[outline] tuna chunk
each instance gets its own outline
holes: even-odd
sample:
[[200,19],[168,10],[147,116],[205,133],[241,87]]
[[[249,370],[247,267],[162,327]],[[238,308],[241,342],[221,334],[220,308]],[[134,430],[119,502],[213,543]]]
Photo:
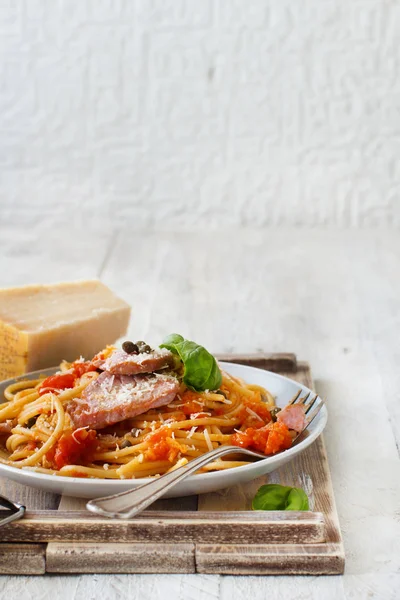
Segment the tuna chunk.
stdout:
[[88,385],[82,393],[82,398],[78,398],[71,401],[66,408],[76,428],[89,426],[90,428],[99,429],[127,419],[132,418],[147,411],[170,403],[175,397],[179,389],[179,383],[176,378],[166,375],[154,375],[118,376],[103,371],[99,377]]
[[305,410],[303,406],[298,404],[289,405],[277,413],[277,421],[285,424],[288,428],[298,432],[301,432],[304,428],[306,423],[305,418]]
[[155,350],[150,353],[128,354],[122,350],[117,349],[103,363],[100,368],[114,375],[134,375],[144,373],[150,373],[173,365],[173,356],[171,352],[165,349],[159,349]]
[[17,423],[17,419],[9,419],[4,422],[0,423],[0,434],[7,434],[11,433],[11,430],[15,427]]

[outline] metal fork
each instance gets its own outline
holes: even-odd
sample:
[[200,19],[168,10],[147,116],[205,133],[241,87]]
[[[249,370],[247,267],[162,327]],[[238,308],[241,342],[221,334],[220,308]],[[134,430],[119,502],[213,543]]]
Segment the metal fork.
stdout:
[[[160,477],[154,479],[138,488],[117,494],[99,498],[89,501],[86,505],[88,510],[106,517],[128,519],[138,514],[184,479],[210,462],[227,454],[236,453],[244,454],[259,459],[267,459],[266,455],[233,445],[221,446]],[[324,404],[323,400],[316,394],[309,400],[311,392],[300,399],[301,388],[289,403],[289,405],[298,404],[304,405],[308,421],[302,431],[297,434],[293,441],[295,442],[315,418]],[[313,406],[314,410],[310,412]]]
[[[294,443],[309,426],[318,414],[322,407],[325,402],[316,394],[309,400],[311,393],[312,392],[308,392],[303,398],[299,398],[302,390],[300,389],[286,406],[292,405],[296,403],[301,404],[305,407],[305,414],[307,417],[307,422],[305,426],[302,431],[297,434],[293,439]],[[314,407],[314,411],[310,412],[313,407]],[[317,403],[318,399],[320,401]]]
[[14,503],[2,496],[0,496],[0,527],[20,518],[24,515],[25,511],[25,506],[21,505],[18,503]]

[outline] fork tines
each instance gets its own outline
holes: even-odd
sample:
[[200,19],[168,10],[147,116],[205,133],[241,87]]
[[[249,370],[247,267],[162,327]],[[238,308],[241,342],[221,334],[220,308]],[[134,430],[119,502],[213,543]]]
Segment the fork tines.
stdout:
[[[289,403],[289,405],[298,404],[302,404],[305,408],[305,413],[308,417],[308,425],[312,421],[319,412],[325,402],[320,398],[318,394],[314,394],[309,401],[311,393],[312,392],[308,392],[304,397],[300,398],[302,390],[300,389],[294,396]],[[311,414],[310,412],[313,407],[315,407]],[[317,403],[318,399],[320,401]]]

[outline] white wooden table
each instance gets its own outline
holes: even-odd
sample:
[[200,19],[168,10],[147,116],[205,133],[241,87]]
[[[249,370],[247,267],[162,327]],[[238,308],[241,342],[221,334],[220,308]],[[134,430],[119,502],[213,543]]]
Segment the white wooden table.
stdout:
[[131,335],[156,343],[164,335],[175,330],[217,352],[295,351],[300,358],[311,362],[318,392],[328,400],[330,416],[325,436],[346,552],[346,574],[338,577],[244,577],[189,575],[99,575],[27,577],[3,576],[0,582],[0,598],[40,599],[107,598],[196,600],[246,598],[253,600],[340,599],[379,598],[393,600],[400,598],[400,528],[397,511],[400,505],[400,233],[395,231],[357,231],[271,230],[195,233],[163,233],[107,230],[97,231],[71,230],[55,231],[39,226],[26,231],[0,227],[0,286],[99,277],[132,305]]

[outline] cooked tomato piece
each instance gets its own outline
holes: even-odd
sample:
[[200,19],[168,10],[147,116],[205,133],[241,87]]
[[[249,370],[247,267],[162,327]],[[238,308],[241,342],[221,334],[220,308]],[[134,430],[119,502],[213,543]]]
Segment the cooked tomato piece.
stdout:
[[149,460],[166,460],[173,462],[182,449],[178,442],[170,436],[170,432],[164,429],[161,429],[149,435],[146,441],[150,442],[150,447],[146,452],[146,458]]
[[266,454],[274,454],[282,450],[288,449],[292,444],[292,439],[289,432],[287,426],[283,423],[275,422],[277,423],[273,423],[270,429],[265,451]]
[[248,428],[243,432],[239,432],[234,434],[231,439],[231,443],[234,445],[246,448],[250,448],[265,454],[267,455],[274,454],[291,446],[292,440],[288,428],[282,423],[271,423],[266,426],[261,428]]
[[100,361],[105,360],[106,356],[106,350],[102,350],[102,351],[98,353],[93,357],[92,362],[96,361]]
[[79,378],[84,374],[91,371],[96,371],[97,367],[91,362],[81,362],[77,361],[77,362],[72,363],[71,367],[76,377]]
[[168,418],[172,418],[176,421],[183,421],[187,420],[187,418],[185,414],[181,411],[176,413],[175,413],[173,417],[171,416]]
[[258,402],[246,401],[244,406],[239,415],[241,422],[247,426],[254,428],[262,428],[271,421],[271,416],[270,412],[267,407],[262,401]]
[[198,404],[193,403],[195,402],[187,402],[181,409],[186,416],[190,416],[192,414],[198,413],[201,406]]
[[183,405],[181,409],[187,417],[188,416],[195,413],[199,413],[203,405],[198,401],[199,396],[198,393],[194,392],[190,390],[185,390],[181,397]]
[[76,378],[74,374],[70,373],[66,373],[62,374],[57,374],[47,377],[42,383],[39,389],[39,396],[49,392],[58,392],[62,390],[74,387],[74,383]]
[[266,453],[266,446],[269,435],[269,429],[265,428],[258,429],[251,429],[252,445],[257,451],[261,452]]
[[269,423],[272,420],[270,412],[267,406],[262,402],[247,402],[246,405],[261,418],[265,423]]
[[239,446],[244,448],[248,448],[252,443],[252,438],[245,432],[238,432],[234,434],[233,434],[231,439],[231,443],[234,445]]
[[46,458],[55,464],[58,470],[67,465],[84,465],[92,462],[94,453],[97,447],[96,430],[79,429],[74,431],[66,432],[61,436],[52,452],[46,453]]
[[36,450],[37,446],[38,448],[38,444],[36,441],[32,440],[26,443],[28,444],[25,445],[25,449],[31,451]]
[[246,448],[250,447],[260,452],[265,453],[266,444],[268,439],[269,431],[267,428],[255,428],[251,427],[246,429],[245,432],[236,433],[232,438],[232,444],[240,446]]

